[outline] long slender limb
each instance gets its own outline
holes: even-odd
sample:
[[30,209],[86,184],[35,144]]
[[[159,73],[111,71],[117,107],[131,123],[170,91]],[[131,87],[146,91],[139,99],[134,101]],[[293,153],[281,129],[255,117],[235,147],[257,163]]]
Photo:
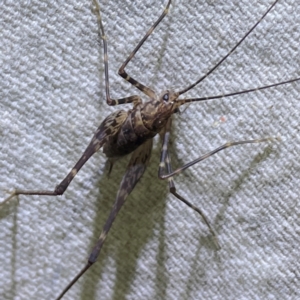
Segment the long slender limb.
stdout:
[[158,175],[160,179],[165,179],[170,178],[180,173],[184,170],[203,160],[204,160],[213,155],[227,148],[238,145],[255,143],[259,143],[263,142],[272,141],[275,139],[270,137],[269,138],[257,139],[252,140],[248,140],[233,142],[228,142],[221,146],[188,163],[181,167],[176,169],[175,171],[169,172],[166,174],[164,174],[165,169],[166,165],[165,162],[167,157],[167,153],[166,149],[163,148],[161,153],[161,157],[160,161],[161,161],[159,168]]
[[131,192],[141,177],[146,169],[148,163],[151,156],[152,144],[152,138],[139,147],[133,153],[126,171],[124,175],[113,207],[100,235],[100,236],[91,253],[87,263],[84,267],[74,278],[61,293],[56,300],[61,299],[64,295],[77,281],[96,261],[99,255],[108,233],[115,219],[117,214],[125,202],[127,197]]
[[166,125],[164,134],[159,168],[158,175],[159,179],[168,179],[170,192],[178,199],[183,202],[194,210],[199,213],[208,227],[214,239],[214,242],[218,250],[220,247],[218,241],[217,236],[204,213],[200,209],[196,207],[179,194],[177,193],[174,181],[173,176],[178,174],[184,170],[201,161],[229,147],[243,144],[264,142],[269,141],[274,139],[272,138],[268,138],[252,140],[248,140],[235,142],[229,142],[202,156],[190,162],[179,168],[174,171],[172,169],[170,157],[168,151],[168,144],[170,136],[171,124],[172,121],[170,117]]
[[[206,216],[201,209],[200,209],[192,204],[183,197],[177,193],[177,192],[173,178],[171,177],[169,180],[169,187],[170,193],[171,193],[178,199],[184,203],[195,211],[200,215],[207,226],[208,227],[213,238],[214,243],[217,249],[219,249],[221,248],[218,241],[217,235],[211,225]],[[168,172],[170,173],[172,172],[172,168],[168,166],[172,166],[168,163],[168,159],[170,163],[169,155],[167,155],[167,159],[166,163]]]
[[[173,178],[174,177],[169,177],[168,180],[169,187],[170,193],[171,193],[178,199],[184,203],[198,213],[206,224],[210,231],[217,249],[220,249],[218,239],[216,234],[202,210],[192,204],[179,194],[177,192]],[[165,149],[166,153],[166,158],[164,162],[167,173],[172,173],[172,169],[171,160],[168,150],[168,143],[169,139],[172,120],[171,118],[170,118],[165,128],[165,131],[164,136],[168,135],[167,136],[166,138],[163,138],[163,149]]]
[[54,190],[16,190],[7,198],[0,204],[1,206],[10,201],[14,196],[23,195],[44,195],[53,196],[62,195],[78,172],[90,157],[102,147],[109,135],[113,135],[115,131],[117,132],[120,127],[123,123],[127,117],[127,112],[121,111],[116,111],[116,112],[108,116],[102,123],[97,130],[92,139],[90,143],[84,152],[81,157],[65,178],[56,186]]
[[140,83],[136,80],[128,75],[126,71],[125,72],[125,68],[127,65],[138,51],[140,48],[151,34],[153,31],[166,15],[168,13],[169,7],[171,3],[171,0],[169,0],[163,12],[151,28],[150,28],[142,39],[130,54],[120,68],[118,74],[127,81],[131,83],[133,85],[154,100],[155,96],[155,92],[149,88]]
[[92,142],[75,165],[66,177],[56,186],[54,190],[23,190],[17,189],[13,191],[9,197],[4,200],[1,204],[1,206],[8,202],[14,197],[20,195],[44,195],[53,196],[62,195],[65,191],[77,173],[85,163],[96,151],[94,145],[93,146]]

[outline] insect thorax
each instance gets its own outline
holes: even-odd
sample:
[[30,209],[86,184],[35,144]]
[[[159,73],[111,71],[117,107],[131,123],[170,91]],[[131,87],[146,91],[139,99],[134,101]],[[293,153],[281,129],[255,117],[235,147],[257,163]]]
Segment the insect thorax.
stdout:
[[[173,112],[173,101],[164,100],[161,96],[159,99],[136,105],[133,109],[128,112],[126,116],[123,113],[124,118],[114,127],[119,129],[115,134],[109,136],[103,147],[103,152],[110,158],[118,157],[126,155],[132,152],[147,140],[153,138],[158,133],[159,133],[166,124]],[[106,121],[112,119],[109,117],[100,125],[104,127]]]

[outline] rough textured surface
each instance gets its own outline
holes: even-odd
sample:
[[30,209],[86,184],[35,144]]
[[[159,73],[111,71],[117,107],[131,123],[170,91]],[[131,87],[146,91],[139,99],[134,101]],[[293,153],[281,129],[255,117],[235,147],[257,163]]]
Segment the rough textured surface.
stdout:
[[[197,215],[168,194],[167,183],[157,180],[159,144],[155,146],[150,167],[119,215],[109,235],[98,263],[74,286],[64,299],[299,299],[299,292],[299,205],[300,139],[299,134],[300,84],[292,84],[264,91],[190,106],[174,121],[172,146],[173,162],[178,166],[228,141],[280,135],[282,142],[238,147],[225,151],[190,169],[176,178],[178,191],[192,202],[203,208],[218,234],[222,249],[216,252],[206,227]],[[17,187],[52,189],[72,167],[88,143],[94,130],[112,109],[105,104],[102,50],[98,43],[96,19],[91,10],[91,1],[38,1],[13,1],[5,0],[0,13],[0,199],[6,198],[5,189]],[[82,267],[112,205],[127,161],[117,163],[109,179],[104,172],[105,158],[100,152],[88,162],[61,198],[21,196],[19,204],[15,201],[0,210],[0,299],[53,299]],[[190,1],[175,0],[169,14],[128,68],[129,74],[158,91],[167,88],[184,88],[202,75],[219,60],[266,10],[271,1]],[[265,85],[299,76],[300,10],[298,0],[281,1],[257,29],[228,61],[200,85],[185,96],[189,97],[219,94]],[[103,0],[101,6],[109,44],[110,79],[113,97],[123,97],[138,92],[117,75],[117,69],[145,32],[161,12],[166,1]]]

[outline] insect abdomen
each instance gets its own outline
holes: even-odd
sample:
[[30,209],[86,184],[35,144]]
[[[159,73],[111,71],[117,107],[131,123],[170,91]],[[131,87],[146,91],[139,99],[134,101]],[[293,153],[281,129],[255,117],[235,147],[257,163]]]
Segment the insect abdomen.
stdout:
[[123,156],[128,154],[132,152],[147,140],[154,137],[158,133],[155,131],[151,131],[145,127],[142,118],[140,110],[140,106],[139,106],[130,111],[127,117],[123,122],[117,134],[113,136],[109,137],[108,141],[104,144],[103,151],[107,157],[112,158]]

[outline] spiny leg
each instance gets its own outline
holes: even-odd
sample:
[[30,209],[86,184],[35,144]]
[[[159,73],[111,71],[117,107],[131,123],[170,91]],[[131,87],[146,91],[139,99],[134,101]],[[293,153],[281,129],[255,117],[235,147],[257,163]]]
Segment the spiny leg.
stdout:
[[[204,213],[203,214],[202,210],[192,204],[183,197],[177,193],[177,192],[173,178],[174,177],[169,177],[168,180],[169,187],[170,193],[171,193],[178,199],[184,203],[198,213],[202,218],[206,224],[210,231],[213,238],[214,243],[217,249],[220,249],[220,247],[217,236]],[[165,129],[165,131],[163,137],[163,144],[162,148],[166,151],[165,161],[161,162],[165,164],[165,167],[167,171],[167,173],[172,173],[171,159],[168,150],[168,142],[169,140],[171,127],[172,119],[170,118],[167,123]]]
[[138,81],[133,78],[129,76],[125,70],[125,68],[127,65],[138,51],[157,26],[167,14],[171,3],[171,0],[169,0],[162,14],[161,15],[154,24],[150,28],[142,39],[130,54],[120,68],[118,74],[127,81],[129,82],[151,98],[151,99],[155,99],[155,92],[149,88],[138,82]]
[[[118,99],[112,99],[110,96],[108,63],[107,38],[105,34],[104,27],[102,21],[98,0],[93,0],[94,4],[96,8],[95,12],[97,16],[98,26],[99,30],[99,34],[103,41],[104,56],[105,74],[105,82],[106,98],[107,104],[112,106],[122,104],[129,103],[133,103],[136,105],[142,101],[138,96],[132,96],[124,98]],[[129,82],[140,90],[152,99],[156,99],[156,95],[154,91],[140,83],[136,80],[128,75],[125,69],[127,65],[150,35],[157,26],[167,14],[172,0],[169,0],[163,12],[154,24],[147,32],[143,38],[138,44],[125,61],[119,69],[118,74],[127,81]]]
[[65,294],[77,281],[97,260],[108,233],[118,213],[125,202],[128,196],[134,188],[137,183],[142,176],[149,162],[151,156],[152,144],[152,139],[147,141],[134,151],[131,158],[119,188],[117,196],[113,207],[108,218],[103,228],[99,238],[92,251],[89,257],[88,261],[84,267],[73,279],[56,299],[57,300],[61,299]]

